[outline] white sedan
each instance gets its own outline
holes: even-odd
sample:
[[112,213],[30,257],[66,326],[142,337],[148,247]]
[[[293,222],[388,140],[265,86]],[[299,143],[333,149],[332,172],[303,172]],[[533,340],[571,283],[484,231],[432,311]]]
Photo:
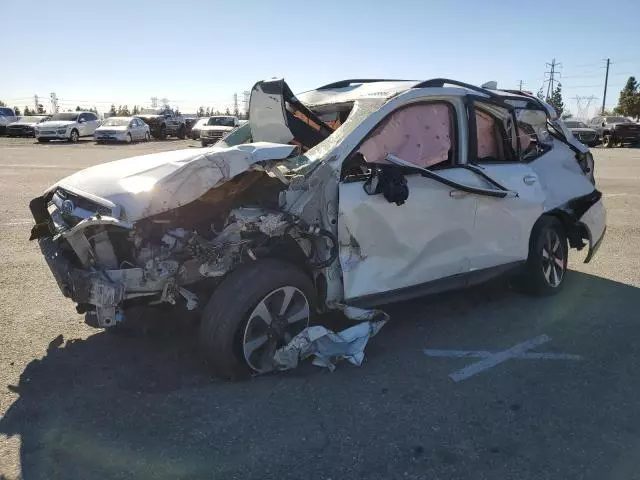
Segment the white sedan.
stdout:
[[120,142],[131,143],[134,141],[150,141],[150,128],[145,122],[138,118],[132,117],[110,117],[103,122],[101,126],[96,129],[94,138],[97,143],[112,142]]

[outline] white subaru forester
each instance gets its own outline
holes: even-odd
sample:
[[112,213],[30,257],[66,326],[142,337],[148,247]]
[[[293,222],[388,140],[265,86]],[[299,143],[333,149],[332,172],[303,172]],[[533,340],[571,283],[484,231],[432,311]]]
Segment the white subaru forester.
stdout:
[[337,309],[357,320],[371,319],[376,308],[390,302],[479,283],[502,273],[516,272],[524,288],[539,295],[559,292],[565,280],[569,248],[587,248],[586,262],[592,259],[605,233],[605,211],[599,190],[595,189],[593,156],[561,125],[553,108],[524,92],[482,88],[451,80],[437,79],[425,81],[345,80],[294,96],[284,80],[259,81],[252,89],[249,121],[210,149],[188,149],[147,155],[94,166],[59,181],[29,204],[36,223],[32,231],[63,294],[72,299],[91,325],[109,329],[125,327],[134,320],[133,309],[152,309],[160,303],[201,310],[200,345],[215,374],[228,379],[279,368],[282,348],[296,348],[311,319],[319,313]]

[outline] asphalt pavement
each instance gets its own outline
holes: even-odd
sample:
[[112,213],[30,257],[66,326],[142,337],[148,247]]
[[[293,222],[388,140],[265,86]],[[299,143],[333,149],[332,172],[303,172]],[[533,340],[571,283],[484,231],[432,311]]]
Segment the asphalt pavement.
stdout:
[[340,364],[333,374],[306,363],[295,370],[232,384],[212,379],[198,360],[191,329],[168,327],[148,337],[121,338],[89,327],[60,293],[36,245],[27,241],[32,222],[27,203],[53,182],[84,167],[129,156],[179,148],[198,148],[197,142],[179,140],[131,145],[96,146],[91,143],[39,145],[30,140],[0,138],[0,447],[0,479],[36,479],[228,479],[618,479],[640,478],[640,206],[640,148],[595,149],[596,177],[609,213],[606,240],[590,265],[581,264],[586,252],[570,252],[570,270],[562,294],[549,298],[531,298],[511,289],[506,281],[389,306],[392,321],[369,344],[362,367]]

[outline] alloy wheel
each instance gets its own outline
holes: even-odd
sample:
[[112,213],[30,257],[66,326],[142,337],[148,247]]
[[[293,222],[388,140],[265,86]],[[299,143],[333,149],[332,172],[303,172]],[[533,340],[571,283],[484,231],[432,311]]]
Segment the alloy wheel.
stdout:
[[542,271],[546,281],[549,286],[556,288],[561,284],[565,271],[565,256],[564,251],[560,237],[555,230],[548,230],[542,248]]
[[311,312],[309,302],[301,290],[292,286],[284,286],[272,291],[263,298],[252,311],[245,327],[242,340],[242,347],[245,360],[251,369],[257,372],[266,372],[273,369],[273,357],[277,349],[285,345],[308,325]]

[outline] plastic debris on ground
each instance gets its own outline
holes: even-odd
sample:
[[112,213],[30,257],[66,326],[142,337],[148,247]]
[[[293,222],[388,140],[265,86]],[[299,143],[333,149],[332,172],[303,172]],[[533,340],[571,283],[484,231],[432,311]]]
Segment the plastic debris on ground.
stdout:
[[275,352],[274,359],[278,370],[287,370],[297,367],[300,362],[313,355],[313,365],[327,368],[331,371],[335,370],[337,362],[343,359],[356,366],[360,366],[365,358],[364,350],[370,338],[377,334],[389,318],[386,313],[376,310],[367,310],[340,305],[338,306],[346,316],[353,320],[363,320],[370,319],[336,333],[322,326],[314,326],[308,327],[298,334],[286,345]]

